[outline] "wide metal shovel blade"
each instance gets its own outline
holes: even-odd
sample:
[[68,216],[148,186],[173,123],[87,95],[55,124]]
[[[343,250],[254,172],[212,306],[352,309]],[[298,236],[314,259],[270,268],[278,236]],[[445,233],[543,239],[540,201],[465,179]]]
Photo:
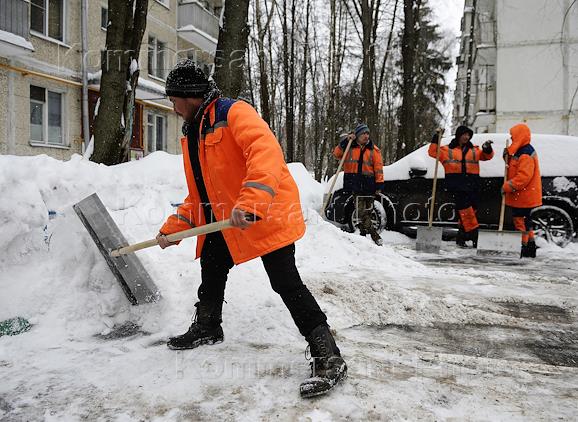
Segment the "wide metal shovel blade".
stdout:
[[522,233],[518,231],[500,231],[480,230],[478,236],[477,255],[505,255],[520,256]]
[[417,226],[416,250],[420,252],[431,253],[439,253],[441,247],[443,228],[441,227]]
[[136,255],[132,254],[114,258],[110,256],[110,250],[129,245],[99,198],[96,192],[73,206],[75,211],[97,246],[112,272],[115,276],[128,299],[134,305],[155,302],[160,298],[159,290]]

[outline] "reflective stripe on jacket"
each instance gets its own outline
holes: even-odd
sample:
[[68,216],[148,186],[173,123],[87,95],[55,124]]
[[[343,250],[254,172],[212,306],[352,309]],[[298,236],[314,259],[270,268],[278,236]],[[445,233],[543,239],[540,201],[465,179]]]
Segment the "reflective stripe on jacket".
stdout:
[[[219,97],[208,106],[200,124],[199,157],[204,181],[214,216],[218,221],[230,218],[232,208],[238,208],[258,216],[260,220],[245,230],[233,228],[222,232],[234,262],[238,264],[268,253],[295,242],[304,235],[305,229],[298,188],[286,165],[280,145],[267,124],[250,105],[244,102]],[[161,233],[168,234],[187,229],[191,227],[187,220],[196,226],[205,225],[205,218],[194,178],[189,156],[187,137],[181,139],[188,195],[184,202],[178,209],[176,215],[170,216],[161,229]],[[200,236],[197,241],[197,259],[200,255],[205,236]]]
[[[380,150],[370,141],[363,148],[355,142],[353,142],[343,164],[344,178],[343,190],[359,193],[365,193],[372,194],[377,190],[381,190],[384,184],[383,167],[383,162]],[[342,158],[347,145],[347,140],[337,145],[334,150],[333,154],[338,159]]]
[[[462,148],[455,139],[448,145],[440,146],[440,155],[439,159],[444,168],[445,174],[445,186],[448,191],[477,191],[479,188],[479,175],[480,171],[479,162],[489,160],[493,158],[495,152],[486,153],[479,147],[469,142]],[[436,158],[437,144],[431,143],[427,152],[431,158]]]

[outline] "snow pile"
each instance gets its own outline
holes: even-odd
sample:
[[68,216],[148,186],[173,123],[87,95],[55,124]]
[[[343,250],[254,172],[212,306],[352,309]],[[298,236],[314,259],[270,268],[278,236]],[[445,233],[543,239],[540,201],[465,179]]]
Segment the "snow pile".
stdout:
[[[366,365],[378,363],[410,365],[416,357],[403,355],[395,340],[381,347],[367,346],[363,327],[386,327],[390,325],[433,326],[437,324],[525,324],[471,300],[471,291],[483,299],[498,293],[485,271],[465,268],[457,272],[423,266],[408,250],[409,240],[397,233],[383,233],[386,247],[376,247],[370,239],[346,233],[318,217],[323,189],[299,163],[288,166],[298,184],[307,222],[306,236],[296,244],[296,261],[303,279],[324,309],[350,367],[351,380],[327,398],[309,402],[299,400],[296,386],[307,374],[308,366],[302,355],[305,345],[282,301],[271,288],[259,258],[234,268],[230,272],[223,312],[225,343],[181,354],[167,349],[164,344],[168,336],[184,332],[190,323],[200,279],[200,263],[194,260],[195,240],[186,238],[178,247],[145,249],[137,254],[163,294],[158,304],[131,306],[71,206],[96,191],[129,243],[153,238],[166,218],[187,195],[181,157],[157,151],[141,160],[111,167],[98,165],[76,156],[65,163],[45,156],[27,157],[0,156],[0,321],[20,315],[34,324],[29,332],[0,339],[0,415],[23,420],[191,420],[278,419],[280,413],[288,419],[375,419],[412,418],[407,403],[429,403],[424,415],[444,416],[448,410],[439,406],[428,390],[415,392],[414,384],[401,380],[376,381]],[[510,277],[503,292],[514,297],[516,287],[557,304],[556,290],[552,286],[527,288],[520,278]],[[394,393],[393,409],[374,407]]]

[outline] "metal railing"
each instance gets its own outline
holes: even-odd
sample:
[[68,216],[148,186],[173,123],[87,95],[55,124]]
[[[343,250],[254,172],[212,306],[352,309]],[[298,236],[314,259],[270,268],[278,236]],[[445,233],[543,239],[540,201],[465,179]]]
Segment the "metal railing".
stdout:
[[0,0],[0,30],[12,33],[26,39],[29,39],[29,2],[25,0]]
[[212,37],[217,39],[219,34],[219,18],[206,9],[195,0],[184,0],[179,3],[178,18],[179,28],[185,27],[191,25]]

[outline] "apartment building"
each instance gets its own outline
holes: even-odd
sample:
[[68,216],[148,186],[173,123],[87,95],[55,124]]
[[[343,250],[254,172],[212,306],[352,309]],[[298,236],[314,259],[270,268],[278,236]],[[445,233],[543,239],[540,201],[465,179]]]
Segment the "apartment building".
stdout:
[[454,125],[465,124],[472,127],[475,132],[506,132],[515,123],[526,122],[536,132],[578,136],[578,3],[570,0],[466,0],[463,17],[460,54],[457,58],[458,70],[454,106]]
[[[107,0],[0,0],[0,154],[29,155],[46,154],[59,159],[68,159],[73,154],[82,153],[85,147],[82,106],[83,78],[83,56],[87,77],[90,134],[96,104],[99,96],[101,50],[105,48],[106,31],[108,17]],[[211,73],[217,42],[222,0],[149,0],[147,26],[139,56],[140,74],[136,95],[136,103],[130,159],[137,159],[151,152],[162,150],[172,153],[180,153],[181,120],[172,112],[171,104],[164,96],[164,79],[179,58],[188,57],[197,61],[207,73]],[[82,12],[83,2],[89,17],[86,27],[87,49],[84,56],[82,46]]]

